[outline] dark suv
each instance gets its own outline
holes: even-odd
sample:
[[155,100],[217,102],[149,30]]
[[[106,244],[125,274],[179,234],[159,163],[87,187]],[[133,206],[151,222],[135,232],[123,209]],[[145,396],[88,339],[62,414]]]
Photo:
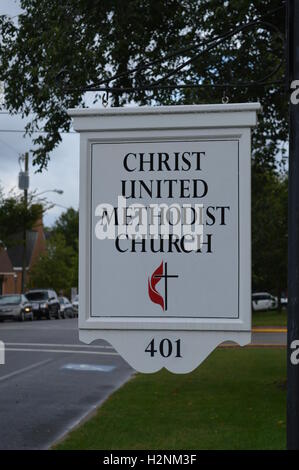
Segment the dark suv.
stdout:
[[44,317],[50,320],[53,317],[60,319],[60,304],[57,295],[55,291],[51,289],[35,289],[27,292],[26,295],[32,306],[32,310],[35,318],[38,319]]

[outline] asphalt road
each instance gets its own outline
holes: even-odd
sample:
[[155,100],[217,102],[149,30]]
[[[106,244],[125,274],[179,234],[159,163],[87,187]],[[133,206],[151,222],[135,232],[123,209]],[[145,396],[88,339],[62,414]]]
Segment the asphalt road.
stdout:
[[0,324],[0,340],[5,343],[5,364],[0,366],[0,449],[46,449],[93,410],[132,375],[133,371],[105,341],[97,341],[89,345],[84,345],[78,341],[77,319],[64,320],[40,321],[21,323],[6,322]]
[[[86,346],[78,341],[77,319],[64,320],[40,321],[21,323],[6,322],[0,324],[0,338],[5,344],[6,357],[5,365],[0,365],[0,449],[46,449],[91,412],[116,389],[126,381],[134,372],[109,344],[103,341],[98,341]],[[252,344],[286,345],[286,332],[267,332],[261,331],[252,335]]]

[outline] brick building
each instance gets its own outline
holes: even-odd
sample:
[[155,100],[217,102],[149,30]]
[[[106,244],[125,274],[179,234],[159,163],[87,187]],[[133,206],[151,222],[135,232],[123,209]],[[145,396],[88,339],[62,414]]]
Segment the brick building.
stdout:
[[[23,248],[22,244],[17,244],[7,248],[0,248],[0,295],[16,293],[21,293],[22,274],[23,254]],[[42,219],[39,219],[31,231],[27,231],[26,264],[27,269],[26,280],[30,275],[30,270],[38,258],[46,249],[46,239]]]

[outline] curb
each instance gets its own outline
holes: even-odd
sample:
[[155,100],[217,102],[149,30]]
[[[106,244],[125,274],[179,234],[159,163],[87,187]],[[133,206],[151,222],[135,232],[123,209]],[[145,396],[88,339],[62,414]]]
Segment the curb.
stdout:
[[251,329],[253,333],[287,333],[287,328],[285,327],[255,327]]
[[239,348],[247,349],[245,348],[254,349],[267,349],[265,348],[274,349],[285,349],[286,347],[286,345],[282,344],[268,343],[260,344],[252,344],[251,342],[251,344],[243,346],[240,346],[236,344],[224,344],[219,346],[219,348],[228,349],[233,349]]

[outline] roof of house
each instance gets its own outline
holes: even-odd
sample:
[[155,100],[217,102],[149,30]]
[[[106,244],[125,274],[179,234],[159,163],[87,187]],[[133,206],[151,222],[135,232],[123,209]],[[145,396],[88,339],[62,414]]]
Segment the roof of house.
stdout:
[[[23,245],[19,242],[7,249],[8,255],[14,268],[18,267],[22,267],[23,263]],[[26,240],[26,268],[30,265],[31,258],[38,235],[37,231],[27,231]],[[16,236],[16,240],[20,241],[21,237],[20,235]]]
[[4,248],[0,248],[0,274],[5,274],[12,273],[13,271],[13,267],[9,257],[6,249]]

